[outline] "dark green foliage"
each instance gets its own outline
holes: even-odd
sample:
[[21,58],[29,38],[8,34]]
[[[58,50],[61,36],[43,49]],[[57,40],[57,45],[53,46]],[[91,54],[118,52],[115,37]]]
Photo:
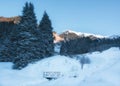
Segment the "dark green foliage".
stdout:
[[120,37],[114,38],[110,39],[112,38],[100,38],[102,39],[98,38],[96,39],[92,39],[89,37],[82,37],[74,39],[70,40],[67,40],[63,42],[60,50],[60,54],[64,55],[68,55],[81,54],[88,53],[96,51],[100,51],[101,52],[112,47],[120,47]]
[[5,62],[12,62],[13,60],[11,48],[12,47],[12,43],[10,39],[11,38],[11,34],[14,29],[16,25],[12,22],[0,22],[0,61]]
[[87,53],[90,45],[91,43],[91,42],[90,38],[86,37],[81,37],[83,38],[79,38],[71,40],[70,40],[63,42],[60,50],[60,54],[70,54],[68,55],[76,54],[80,54]]
[[34,62],[43,58],[46,57],[53,55],[54,51],[53,37],[52,30],[53,29],[51,25],[51,21],[50,21],[48,16],[46,12],[45,12],[43,17],[38,28],[37,27],[37,23],[36,18],[34,12],[34,8],[32,4],[30,3],[26,3],[24,8],[23,10],[23,14],[21,22],[17,27],[17,28],[13,36],[13,42],[16,47],[14,48],[16,52],[16,54],[14,62],[15,65],[12,67],[15,69],[21,69],[26,66],[28,65],[28,63]]
[[20,25],[21,28],[19,29],[26,31],[24,30],[29,31],[30,31],[30,32],[35,34],[37,32],[35,32],[37,29],[36,30],[37,26],[37,22],[36,17],[34,12],[34,8],[33,4],[29,3],[26,3],[24,8],[23,9],[23,13]]
[[54,51],[53,36],[52,31],[53,29],[51,25],[51,22],[46,12],[45,12],[43,17],[40,23],[40,24],[38,28],[36,17],[34,11],[34,7],[32,3],[26,3],[24,7],[23,6],[23,11],[22,16],[19,17],[20,19],[19,23],[13,23],[15,22],[11,20],[8,22],[0,22],[0,47],[1,45],[0,52],[0,61],[8,62],[9,61],[14,63],[13,69],[21,69],[26,66],[30,63],[32,63],[41,59],[45,57],[47,57],[53,55]]
[[41,31],[45,31],[46,32],[47,31],[48,32],[53,30],[50,19],[49,18],[49,17],[45,11],[42,19],[39,25],[39,27]]
[[54,41],[52,31],[53,30],[50,19],[49,18],[49,17],[45,11],[42,19],[39,25],[39,30],[41,33],[42,38],[42,42],[43,42],[45,43],[41,46],[43,46],[44,54],[45,56],[49,56],[53,55],[54,51],[54,48],[53,39]]
[[41,37],[41,36],[39,32],[38,33],[37,25],[37,21],[35,16],[33,4],[29,3],[26,3],[24,9],[23,8],[23,13],[22,17],[21,22],[17,27],[15,32],[14,32],[12,37],[14,38],[10,39],[13,41],[14,45],[14,49],[16,53],[14,57],[15,57],[14,64],[16,64],[12,67],[15,69],[20,69],[26,66],[28,65],[26,64],[42,59],[40,58],[44,57],[44,54],[42,52],[42,47],[41,45],[43,44],[41,40],[40,41]]
[[0,22],[0,39],[3,39],[8,38],[11,32],[14,28],[14,23],[12,22]]
[[29,62],[28,61],[29,58],[24,58],[26,57],[22,58],[24,57],[20,58],[16,58],[13,63],[14,63],[13,68],[14,69],[19,69],[20,70],[28,65]]

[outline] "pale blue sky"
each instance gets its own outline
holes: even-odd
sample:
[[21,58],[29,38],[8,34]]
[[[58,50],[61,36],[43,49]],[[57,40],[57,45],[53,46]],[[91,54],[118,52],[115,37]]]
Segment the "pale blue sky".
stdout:
[[105,35],[111,35],[120,34],[120,0],[1,0],[0,3],[0,16],[4,16],[9,17],[19,15],[21,15],[23,6],[26,1],[30,1],[34,4],[35,8],[35,11],[38,21],[40,21],[44,12],[44,10],[46,10],[52,21],[52,24],[54,28],[54,30],[60,33],[61,32],[69,29],[77,31],[91,33]]

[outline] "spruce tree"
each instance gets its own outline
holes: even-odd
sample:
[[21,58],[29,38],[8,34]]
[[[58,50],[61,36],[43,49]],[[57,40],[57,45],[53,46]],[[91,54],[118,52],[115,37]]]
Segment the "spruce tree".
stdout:
[[41,21],[40,22],[39,27],[38,27],[40,31],[42,36],[42,41],[45,43],[43,44],[44,54],[45,56],[49,56],[53,55],[54,51],[54,46],[53,42],[54,38],[53,40],[53,35],[52,30],[53,30],[52,26],[51,21],[49,18],[49,17],[45,11]]
[[[15,55],[16,59],[14,61],[15,66],[14,64],[13,68],[16,69],[20,69],[26,66],[27,66],[27,64],[35,61],[41,59],[42,56],[43,58],[43,56],[40,45],[41,43],[40,38],[41,40],[41,37],[38,32],[37,29],[37,22],[36,17],[34,11],[34,7],[32,3],[26,3],[24,8],[23,9],[23,13],[21,18],[22,18],[20,23],[17,27],[16,29],[17,29],[15,33],[13,34],[16,35],[12,37],[15,37],[14,43],[15,47],[14,49],[16,52],[16,57]],[[39,39],[38,37],[39,34]]]
[[23,11],[21,23],[21,27],[22,27],[26,30],[28,30],[32,32],[32,34],[35,30],[36,31],[37,26],[37,22],[36,17],[34,11],[34,7],[32,3],[30,3],[26,2],[25,7],[24,6]]

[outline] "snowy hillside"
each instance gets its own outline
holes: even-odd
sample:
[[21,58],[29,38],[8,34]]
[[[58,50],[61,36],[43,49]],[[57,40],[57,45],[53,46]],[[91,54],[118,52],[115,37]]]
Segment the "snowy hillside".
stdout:
[[70,30],[69,30],[62,33],[67,34],[73,33],[77,35],[78,36],[82,36],[87,37],[92,36],[98,38],[106,38],[107,36],[98,35],[94,34],[88,33],[77,32]]
[[[95,52],[91,54],[84,54],[83,56],[87,57],[90,59],[91,63],[89,64],[85,64],[83,69],[81,69],[81,65],[79,61],[79,60],[76,59],[58,55],[48,58],[42,60],[33,64],[28,65],[27,67],[21,70],[14,70],[11,68],[13,64],[11,63],[7,63],[1,62],[0,65],[0,72],[1,70],[0,77],[0,86],[120,86],[120,50],[117,48],[112,48],[110,49],[105,51],[101,53],[97,52]],[[50,81],[43,77],[43,73],[46,72],[59,72],[59,76],[58,79],[52,80],[50,80]]]

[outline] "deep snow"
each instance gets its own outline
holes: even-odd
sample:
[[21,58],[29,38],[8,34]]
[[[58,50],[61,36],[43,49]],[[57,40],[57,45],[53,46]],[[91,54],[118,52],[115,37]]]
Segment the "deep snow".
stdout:
[[[120,52],[119,48],[112,48],[110,49],[105,51],[101,53],[97,52],[92,53],[84,54],[84,56],[90,58],[91,62],[90,64],[85,64],[83,69],[81,69],[81,65],[78,59],[77,61],[76,59],[58,55],[48,58],[47,58],[35,63],[36,64],[30,64],[25,68],[21,70],[14,70],[11,68],[13,64],[11,63],[0,62],[0,86],[120,86]],[[60,72],[60,76],[58,79],[49,81],[43,77],[43,73],[46,72]]]

